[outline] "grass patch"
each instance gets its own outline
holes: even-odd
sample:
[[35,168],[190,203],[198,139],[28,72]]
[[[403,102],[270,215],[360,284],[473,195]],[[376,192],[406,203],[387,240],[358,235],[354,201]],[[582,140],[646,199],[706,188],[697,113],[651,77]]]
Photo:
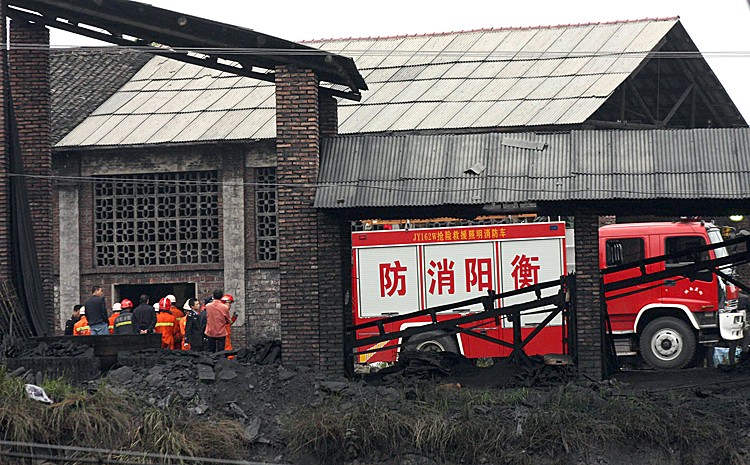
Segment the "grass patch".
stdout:
[[[9,377],[5,369],[0,366],[0,438],[11,441],[52,444],[73,445],[79,447],[134,451],[166,455],[207,456],[224,459],[242,459],[248,451],[248,443],[244,438],[244,428],[242,424],[226,419],[195,418],[177,404],[164,409],[158,409],[147,405],[141,400],[126,393],[114,392],[102,383],[93,394],[76,388],[61,379],[45,380],[42,386],[54,403],[49,405],[28,399],[24,391],[24,380]],[[138,460],[131,457],[120,457],[124,461]],[[77,453],[78,458],[96,458]]]
[[723,416],[690,410],[681,396],[670,396],[654,399],[642,396],[614,396],[607,392],[569,386],[546,392],[542,398],[531,392],[519,390],[447,390],[428,387],[415,391],[396,402],[365,395],[360,402],[340,397],[297,414],[284,422],[285,436],[293,454],[315,454],[325,463],[340,463],[357,459],[365,461],[378,460],[413,453],[457,463],[568,464],[583,456],[603,451],[614,443],[635,450],[680,451],[683,464],[741,464],[732,425]]

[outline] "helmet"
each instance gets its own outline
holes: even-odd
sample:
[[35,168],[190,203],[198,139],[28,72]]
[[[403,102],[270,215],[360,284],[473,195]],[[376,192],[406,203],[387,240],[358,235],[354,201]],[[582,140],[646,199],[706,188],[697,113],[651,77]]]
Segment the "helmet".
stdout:
[[79,310],[79,315],[85,315],[85,308],[83,307],[82,306]]
[[191,299],[187,299],[184,304],[182,308],[184,309],[182,310],[190,310],[191,308],[189,304],[190,304]]
[[171,304],[174,304],[176,301],[176,297],[174,295],[170,294],[171,295],[167,295],[166,298],[167,299],[169,300]]
[[160,300],[158,304],[158,310],[168,310],[171,308],[172,302],[168,297],[165,297]]
[[128,299],[123,299],[120,305],[122,309],[126,309],[133,308],[133,302]]
[[160,306],[158,302],[153,304],[153,309],[154,307],[155,312],[159,312],[159,308]]
[[234,301],[234,299],[232,295],[230,294],[224,294],[226,295],[222,296],[221,301],[227,303],[225,302],[233,303]]
[[121,304],[116,302],[112,305],[112,311],[114,312],[118,312],[122,310]]

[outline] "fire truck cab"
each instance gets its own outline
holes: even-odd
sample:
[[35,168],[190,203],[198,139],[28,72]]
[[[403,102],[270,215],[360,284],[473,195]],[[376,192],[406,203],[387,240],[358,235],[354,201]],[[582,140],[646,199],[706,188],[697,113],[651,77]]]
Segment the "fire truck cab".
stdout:
[[[639,352],[645,361],[656,368],[673,369],[685,367],[694,359],[700,344],[712,344],[721,339],[741,339],[745,316],[744,310],[738,310],[738,291],[734,286],[706,269],[690,277],[678,276],[658,282],[651,282],[612,293],[623,297],[615,298],[609,293],[607,306],[618,356],[633,355]],[[628,223],[603,226],[599,231],[599,261],[602,269],[663,255],[668,255],[723,241],[719,228],[709,222],[679,222]],[[646,265],[646,272],[650,274],[699,261],[724,257],[728,254],[724,246],[708,251],[700,252]],[[605,275],[605,283],[635,277],[642,273],[637,267]]]

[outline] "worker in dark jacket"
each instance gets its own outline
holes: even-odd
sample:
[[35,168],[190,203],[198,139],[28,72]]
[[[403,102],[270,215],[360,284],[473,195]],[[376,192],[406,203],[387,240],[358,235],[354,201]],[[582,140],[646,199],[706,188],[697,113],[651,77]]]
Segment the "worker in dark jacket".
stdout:
[[140,334],[153,333],[157,322],[154,308],[149,303],[149,296],[143,293],[140,297],[140,304],[133,312],[133,317],[132,319],[135,332]]
[[187,305],[189,309],[186,314],[185,318],[185,322],[184,344],[189,345],[189,350],[200,351],[204,351],[204,335],[206,323],[206,316],[205,309],[201,312],[201,305],[199,300],[193,298],[188,301]]
[[80,317],[80,309],[83,305],[77,304],[73,306],[73,312],[70,319],[66,320],[64,335],[69,336],[74,335],[74,328],[75,324],[79,321]]
[[84,302],[85,314],[90,326],[91,335],[109,335],[108,324],[108,314],[103,290],[101,286],[93,286],[92,291],[92,295]]
[[121,303],[121,311],[114,321],[114,335],[127,334],[135,334],[135,329],[133,326],[133,315],[132,311],[133,303],[128,299],[124,299]]

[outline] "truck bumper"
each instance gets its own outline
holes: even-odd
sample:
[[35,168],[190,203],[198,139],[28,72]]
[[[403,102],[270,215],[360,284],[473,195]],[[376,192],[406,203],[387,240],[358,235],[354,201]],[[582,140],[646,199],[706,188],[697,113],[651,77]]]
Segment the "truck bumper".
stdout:
[[742,339],[744,334],[744,329],[746,317],[746,310],[737,310],[732,312],[720,312],[718,316],[719,329],[721,338],[729,341]]

